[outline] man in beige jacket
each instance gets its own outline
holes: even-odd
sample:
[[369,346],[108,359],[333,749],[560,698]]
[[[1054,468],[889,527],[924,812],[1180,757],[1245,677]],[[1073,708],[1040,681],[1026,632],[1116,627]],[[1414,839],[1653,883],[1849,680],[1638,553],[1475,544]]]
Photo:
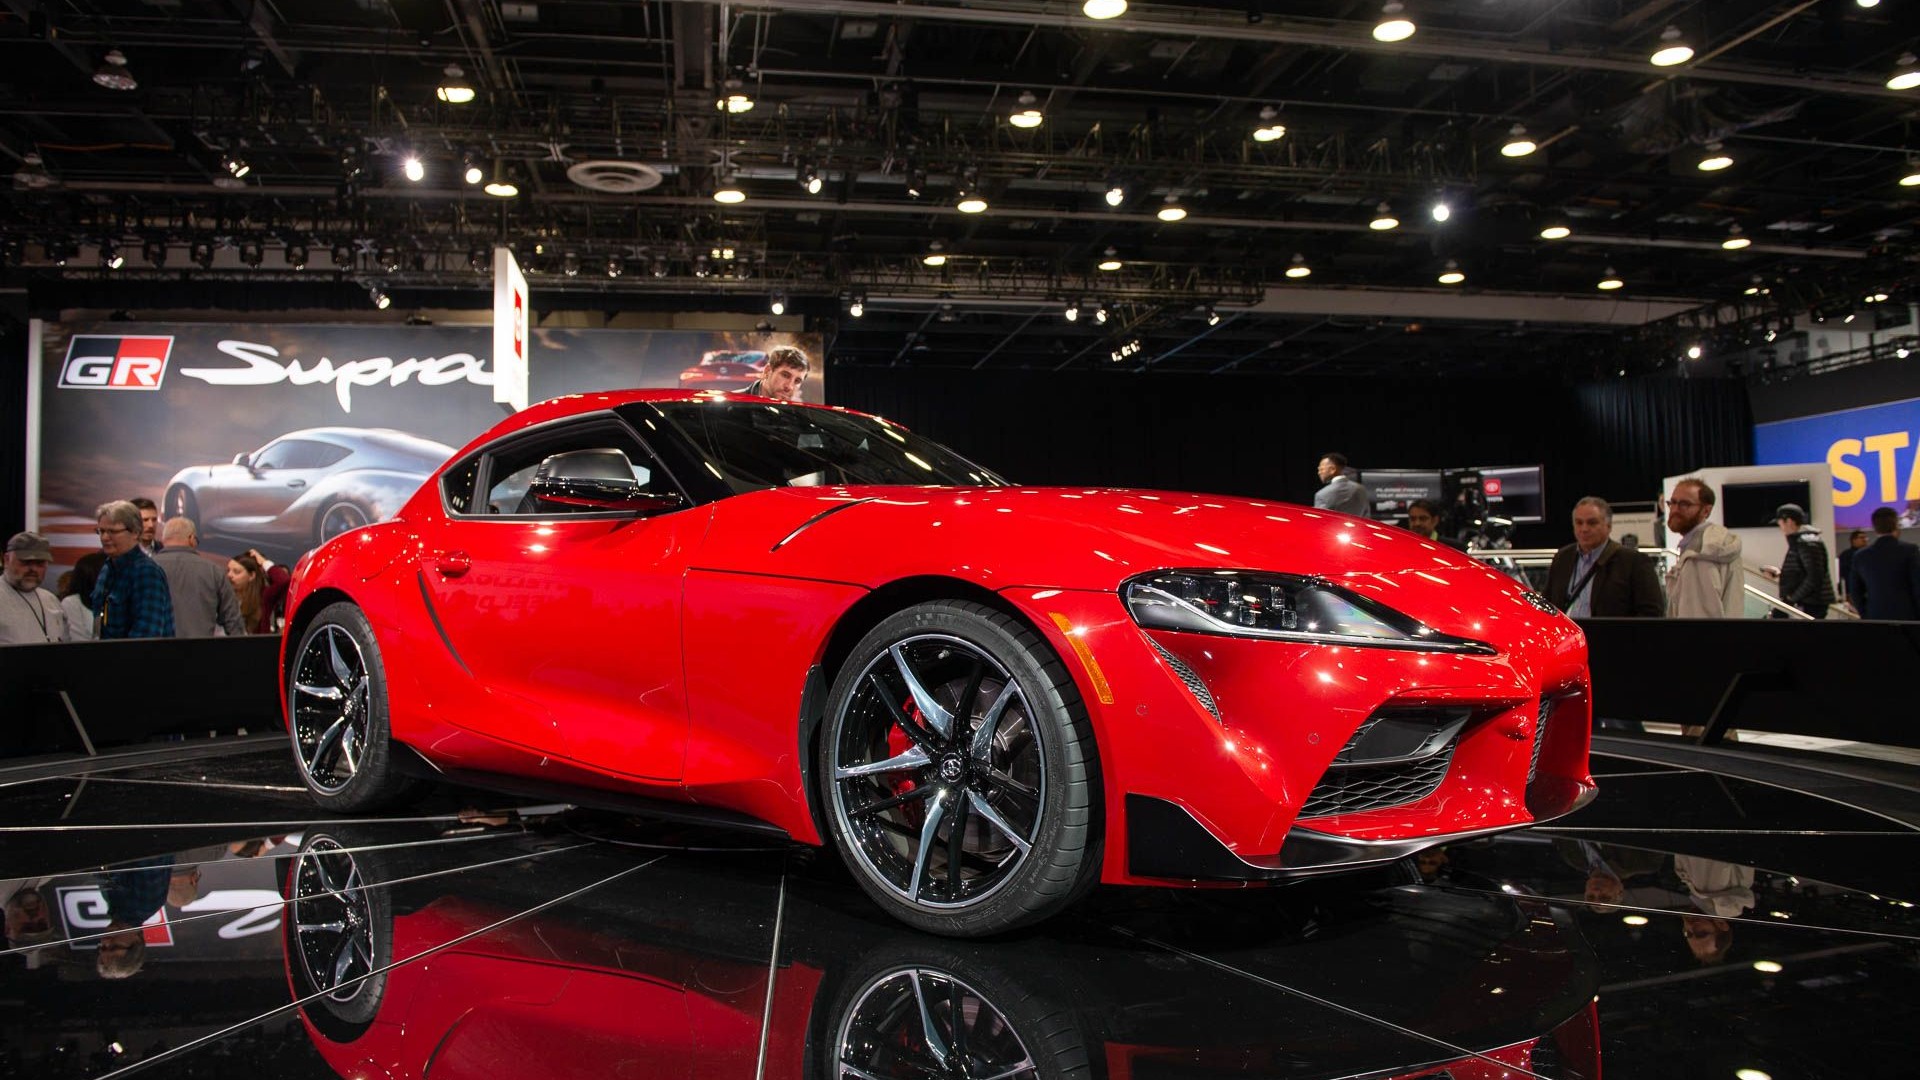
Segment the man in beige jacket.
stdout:
[[1734,618],[1743,615],[1743,586],[1742,541],[1728,529],[1708,520],[1717,499],[1714,490],[1698,477],[1679,480],[1668,502],[1667,525],[1678,553],[1667,575],[1668,612],[1671,617]]

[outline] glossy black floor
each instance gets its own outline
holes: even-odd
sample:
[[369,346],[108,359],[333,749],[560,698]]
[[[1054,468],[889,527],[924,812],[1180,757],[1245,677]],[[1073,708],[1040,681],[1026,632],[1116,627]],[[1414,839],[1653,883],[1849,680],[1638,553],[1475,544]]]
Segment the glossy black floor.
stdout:
[[1451,846],[1379,872],[1265,890],[1101,890],[1068,915],[1014,940],[966,944],[913,933],[882,918],[828,857],[727,835],[441,790],[405,819],[316,819],[277,748],[0,783],[0,848],[9,941],[0,961],[0,1074],[37,1077],[549,1077],[1117,1077],[1597,1077],[1794,1078],[1904,1073],[1920,1029],[1920,830],[1845,799],[1670,765],[1597,755],[1603,798],[1561,827]]

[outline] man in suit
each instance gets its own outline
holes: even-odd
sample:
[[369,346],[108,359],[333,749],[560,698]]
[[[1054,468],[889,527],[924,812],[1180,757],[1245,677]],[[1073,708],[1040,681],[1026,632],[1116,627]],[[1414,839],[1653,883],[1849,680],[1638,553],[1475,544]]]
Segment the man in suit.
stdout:
[[1881,507],[1872,512],[1871,523],[1877,536],[1873,543],[1857,551],[1851,565],[1848,592],[1849,601],[1864,619],[1920,620],[1920,547],[1899,539],[1898,514],[1892,507]]
[[1550,566],[1546,593],[1549,601],[1572,617],[1658,617],[1664,614],[1665,604],[1653,562],[1640,552],[1622,547],[1611,539],[1612,511],[1606,500],[1591,495],[1576,503],[1571,517],[1576,541],[1558,550]]

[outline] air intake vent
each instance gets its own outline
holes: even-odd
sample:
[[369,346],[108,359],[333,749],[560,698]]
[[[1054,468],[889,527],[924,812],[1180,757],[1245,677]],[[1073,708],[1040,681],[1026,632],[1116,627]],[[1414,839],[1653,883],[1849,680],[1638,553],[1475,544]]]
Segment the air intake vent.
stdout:
[[1221,715],[1214,699],[1205,683],[1192,668],[1157,642],[1149,638],[1149,642],[1175,673],[1204,708],[1218,721]]
[[1415,708],[1383,710],[1370,717],[1349,739],[1301,809],[1300,817],[1307,818],[1366,812],[1415,802],[1433,793],[1444,779],[1460,734],[1472,712],[1464,708]]
[[1555,708],[1555,699],[1543,696],[1539,704],[1534,732],[1534,739],[1527,776],[1527,783],[1531,785],[1536,776],[1545,739],[1548,721]]

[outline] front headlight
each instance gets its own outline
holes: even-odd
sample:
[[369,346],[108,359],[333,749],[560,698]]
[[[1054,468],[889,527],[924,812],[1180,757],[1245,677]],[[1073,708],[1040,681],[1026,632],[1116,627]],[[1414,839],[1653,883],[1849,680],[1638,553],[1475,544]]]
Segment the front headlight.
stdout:
[[1385,605],[1342,588],[1324,578],[1250,571],[1193,569],[1158,571],[1131,579],[1122,586],[1121,595],[1135,621],[1143,628],[1321,643],[1491,655],[1497,651],[1487,644],[1438,632]]

